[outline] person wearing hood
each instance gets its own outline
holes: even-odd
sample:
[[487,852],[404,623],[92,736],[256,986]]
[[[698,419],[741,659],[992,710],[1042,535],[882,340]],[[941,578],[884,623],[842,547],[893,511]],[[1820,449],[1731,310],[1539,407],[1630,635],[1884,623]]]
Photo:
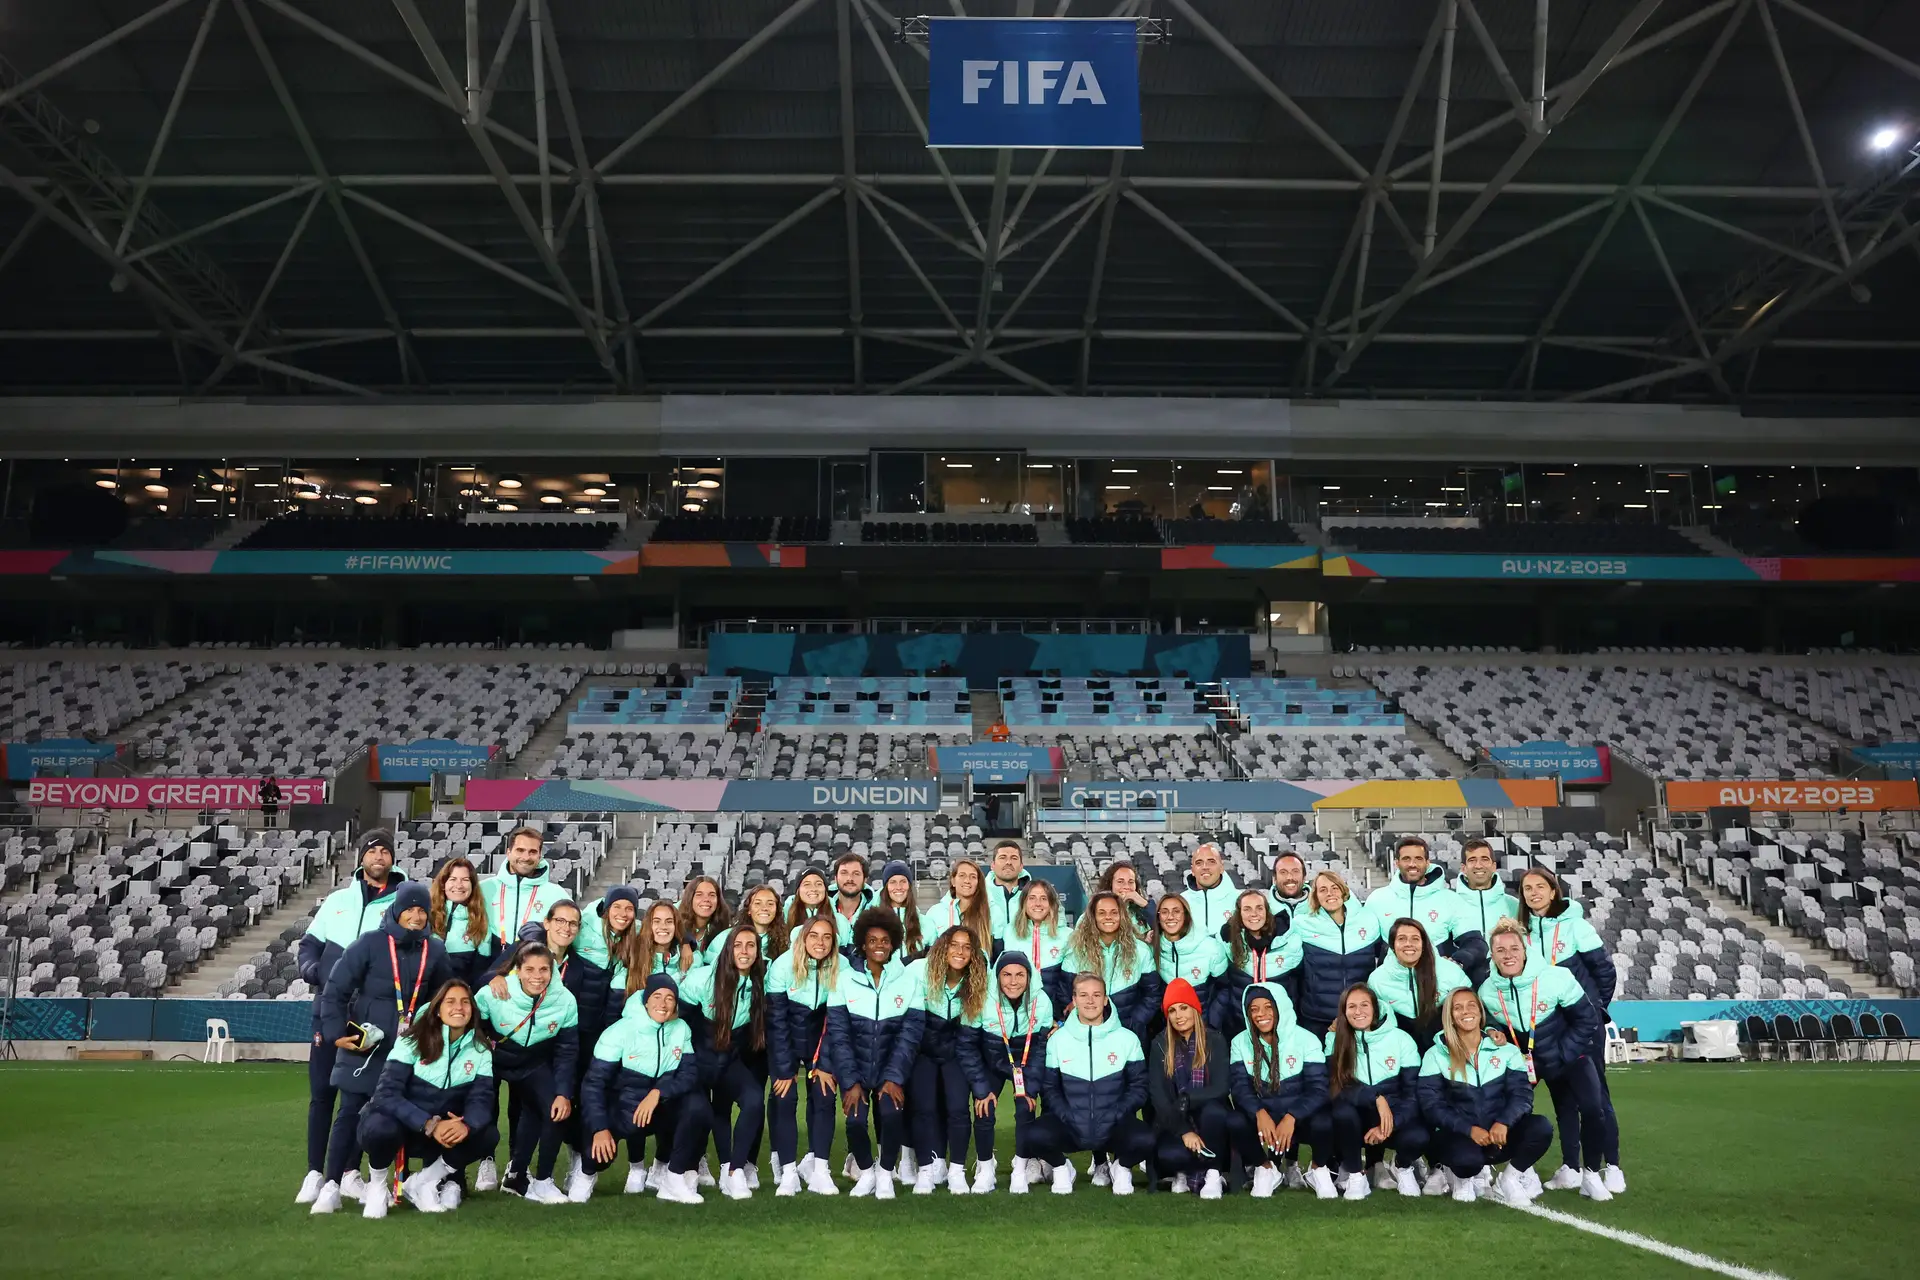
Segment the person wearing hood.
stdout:
[[479,891],[480,878],[471,861],[457,855],[440,864],[431,881],[432,903],[431,930],[446,945],[449,961],[458,976],[472,986],[483,980],[502,948],[491,928],[483,897]]
[[1404,917],[1389,925],[1387,955],[1367,979],[1385,1014],[1390,1014],[1398,1028],[1409,1035],[1423,1054],[1440,1032],[1441,1006],[1450,991],[1473,986],[1464,970],[1452,961],[1437,955],[1420,922]]
[[738,923],[731,929],[720,963],[695,969],[679,984],[683,1003],[700,1011],[695,1039],[700,1082],[710,1102],[715,1151],[721,1163],[717,1186],[728,1199],[747,1200],[759,1181],[754,1156],[764,1120],[769,1062],[769,1029],[767,963],[761,955],[759,935],[751,923]]
[[783,911],[790,936],[796,937],[806,920],[816,915],[832,916],[833,911],[828,873],[824,866],[810,865],[803,870],[797,880],[794,891],[786,900]]
[[1018,951],[1025,955],[1034,980],[1040,983],[1052,1008],[1064,1010],[1070,1003],[1070,976],[1064,970],[1064,960],[1072,943],[1073,931],[1064,921],[1059,894],[1048,880],[1036,879],[1030,881],[1021,893],[1016,914],[1001,935],[1000,953]]
[[[507,1177],[499,1185],[509,1192],[541,1204],[564,1204],[568,1199],[551,1178],[560,1128],[574,1112],[570,1093],[579,1054],[577,1002],[557,973],[556,957],[542,941],[524,941],[515,950],[503,979],[504,995],[496,995],[491,986],[480,989],[475,998],[486,1030],[493,1036],[495,1077],[509,1085],[510,1159]],[[490,1160],[483,1161],[475,1190],[491,1190]]]
[[[1602,1154],[1605,1164],[1603,1179],[1609,1192],[1617,1195],[1627,1189],[1619,1161],[1619,1128],[1607,1081],[1605,1029],[1610,1018],[1609,1007],[1617,986],[1617,970],[1603,941],[1585,917],[1582,906],[1568,897],[1559,878],[1547,869],[1535,867],[1522,876],[1518,921],[1527,934],[1530,953],[1541,961],[1563,967],[1573,974],[1595,1009],[1598,1026],[1585,1052],[1594,1069],[1609,1118]],[[1557,1110],[1556,1121],[1563,1135],[1574,1118],[1570,1112]]]
[[[341,1099],[328,1144],[323,1184],[311,1207],[315,1214],[337,1210],[343,1196],[342,1178],[359,1164],[362,1152],[358,1135],[360,1113],[376,1089],[393,1043],[419,1013],[423,1002],[453,976],[442,943],[429,932],[431,896],[427,885],[408,881],[396,890],[378,931],[361,935],[346,948],[329,977],[320,1004],[321,1034],[336,1050],[331,1080]],[[377,1176],[357,1188],[364,1198],[387,1198],[388,1188]]]
[[964,926],[990,950],[989,963],[998,955],[1002,945],[1002,931],[995,927],[989,899],[985,890],[985,873],[979,863],[963,857],[953,861],[947,880],[948,893],[924,915],[923,924],[928,934],[935,937],[956,926]]
[[570,893],[549,879],[549,868],[544,856],[544,838],[540,830],[524,825],[509,833],[504,842],[503,871],[481,882],[480,890],[493,932],[503,951],[511,951],[530,925],[539,925],[554,902],[572,897]]
[[1267,895],[1269,908],[1276,932],[1283,935],[1291,928],[1294,917],[1307,911],[1310,907],[1306,865],[1302,856],[1289,849],[1277,854],[1274,860],[1272,879]]
[[1225,874],[1224,860],[1218,845],[1209,841],[1196,846],[1190,857],[1190,869],[1184,878],[1184,896],[1198,932],[1213,936],[1232,919],[1239,890]]
[[[836,1081],[824,1057],[828,1007],[843,965],[836,928],[829,915],[810,916],[794,931],[792,949],[769,966],[767,982],[770,1092],[768,1109],[777,1197],[793,1196],[804,1186],[811,1194],[838,1195],[828,1160],[836,1126]],[[807,1101],[808,1155],[798,1159],[798,1108],[803,1092]]]
[[994,936],[1002,934],[1018,909],[1017,905],[1025,886],[1034,879],[1024,868],[1024,852],[1018,841],[1002,840],[994,846],[989,863],[991,878],[985,890],[988,899]]
[[1243,992],[1243,1019],[1246,1026],[1229,1047],[1230,1093],[1237,1118],[1235,1127],[1244,1165],[1252,1171],[1252,1194],[1257,1198],[1269,1198],[1285,1181],[1279,1162],[1283,1157],[1294,1161],[1302,1143],[1313,1148],[1314,1165],[1303,1181],[1322,1199],[1336,1198],[1329,1164],[1332,1142],[1324,1048],[1321,1039],[1298,1024],[1286,995],[1273,984],[1253,983]]
[[1493,975],[1479,992],[1489,1030],[1519,1049],[1530,1078],[1546,1082],[1558,1118],[1563,1167],[1547,1185],[1548,1189],[1578,1189],[1583,1197],[1599,1201],[1611,1200],[1604,1172],[1613,1121],[1588,1050],[1597,1042],[1600,1015],[1571,971],[1528,951],[1526,931],[1518,922],[1509,920],[1496,925],[1492,948]]
[[1394,856],[1395,876],[1368,897],[1366,904],[1383,936],[1397,919],[1406,918],[1419,922],[1439,954],[1469,972],[1486,963],[1487,936],[1475,923],[1471,913],[1447,883],[1443,868],[1432,861],[1428,844],[1423,837],[1408,835],[1398,839]]
[[1230,1041],[1244,1029],[1242,1009],[1243,992],[1250,983],[1277,981],[1284,965],[1283,934],[1272,911],[1269,895],[1259,889],[1243,890],[1236,901],[1235,917],[1222,928],[1224,966],[1216,980],[1207,1020]]
[[[312,1204],[327,1180],[324,1173],[338,1090],[332,1080],[337,1049],[333,1038],[325,1035],[322,1025],[323,1000],[329,976],[347,948],[358,938],[380,927],[396,892],[406,877],[394,869],[393,836],[382,828],[363,832],[357,843],[359,866],[351,880],[323,900],[298,945],[299,974],[312,990],[308,1075],[307,1154],[308,1170],[296,1198],[296,1204]],[[348,1192],[361,1194],[360,1176],[357,1169],[350,1172]]]
[[890,860],[881,870],[879,905],[893,912],[902,924],[903,943],[899,957],[903,963],[911,964],[925,957],[933,936],[924,930],[917,904],[915,881],[911,868],[904,860]]
[[1153,1159],[1155,1144],[1152,1130],[1137,1115],[1148,1099],[1145,1056],[1139,1038],[1123,1025],[1098,971],[1076,973],[1072,987],[1073,1013],[1048,1038],[1041,1081],[1043,1108],[1029,1135],[1035,1155],[1053,1167],[1053,1193],[1071,1194],[1077,1175],[1069,1154],[1090,1152],[1097,1167],[1108,1152],[1107,1172],[1114,1195],[1133,1194],[1132,1166]]
[[[902,940],[899,918],[885,908],[869,907],[853,925],[861,959],[843,968],[827,1009],[826,1055],[831,1075],[840,1087],[848,1150],[858,1174],[852,1196],[894,1199],[893,1169],[898,1160],[906,1125],[906,1087],[919,1046],[924,1020],[922,983],[896,958]],[[871,1130],[878,1128],[880,1157],[876,1161]]]
[[[693,1173],[712,1119],[700,1090],[691,1031],[678,1016],[677,984],[667,973],[651,975],[626,1013],[603,1032],[595,1045],[581,1091],[582,1124],[590,1139],[581,1164],[589,1195],[596,1175],[615,1159],[620,1141],[628,1143],[629,1169],[623,1192],[638,1195],[651,1186],[665,1202],[702,1204]],[[644,1157],[647,1138],[654,1140],[655,1159],[651,1168]]]
[[1004,1086],[1013,1084],[1014,1155],[1009,1186],[1012,1194],[1025,1194],[1042,1167],[1032,1151],[1031,1130],[1040,1096],[1040,1075],[1046,1056],[1046,1047],[1055,1011],[1028,955],[1010,948],[996,962],[993,986],[983,1006],[958,1039],[958,1050],[972,1090],[974,1114],[990,1123],[975,1132],[980,1171],[975,1172],[974,1194],[992,1192],[997,1178],[991,1126]]
[[[1155,922],[1153,904],[1144,892],[1143,883],[1137,867],[1131,861],[1115,860],[1103,870],[1096,884],[1096,891],[1116,895],[1131,918],[1136,929],[1143,937],[1153,929]],[[1070,1002],[1070,993],[1063,992],[1058,1006],[1064,1009]]]
[[1186,894],[1174,893],[1160,899],[1155,908],[1157,926],[1149,941],[1155,968],[1164,985],[1179,979],[1187,982],[1205,1007],[1227,965],[1227,954],[1216,929],[1206,928],[1194,914]]
[[1169,982],[1161,1003],[1166,1026],[1146,1053],[1147,1087],[1156,1134],[1155,1160],[1150,1164],[1151,1176],[1170,1175],[1174,1192],[1197,1191],[1201,1199],[1217,1200],[1224,1194],[1232,1128],[1229,1100],[1229,1041],[1203,1021],[1203,1000],[1186,978],[1176,976]]
[[1165,984],[1155,968],[1151,949],[1134,930],[1133,919],[1118,896],[1111,892],[1095,892],[1087,910],[1073,930],[1072,940],[1061,962],[1065,975],[1092,973],[1102,977],[1104,994],[1113,1004],[1120,1021],[1138,1039],[1152,1025]]
[[1283,942],[1282,981],[1293,995],[1299,1022],[1319,1043],[1338,1013],[1340,993],[1350,986],[1367,980],[1386,951],[1376,918],[1355,900],[1343,877],[1331,870],[1322,870],[1312,879],[1312,905],[1304,915],[1296,914]]
[[[1500,920],[1519,917],[1519,900],[1505,890],[1499,878],[1497,859],[1490,840],[1475,836],[1463,842],[1460,874],[1453,887],[1464,920],[1489,940],[1494,927]],[[1490,962],[1483,954],[1475,966],[1463,966],[1475,988],[1486,981],[1490,971]]]
[[[1402,1196],[1418,1198],[1422,1192],[1413,1166],[1430,1144],[1430,1132],[1421,1124],[1417,1101],[1417,1083],[1422,1057],[1413,1037],[1384,1019],[1382,1006],[1373,988],[1355,985],[1342,994],[1342,1009],[1326,1039],[1329,1099],[1336,1145],[1344,1145],[1341,1169],[1346,1200],[1366,1199],[1370,1189],[1361,1165],[1363,1157],[1381,1176],[1374,1186],[1396,1188]],[[1384,1148],[1392,1146],[1396,1159],[1391,1173],[1380,1159]]]
[[[951,1194],[969,1194],[966,1166],[970,1132],[986,1131],[981,1151],[992,1152],[991,1121],[974,1113],[970,1083],[957,1046],[968,1024],[982,1012],[988,992],[988,964],[983,946],[963,924],[940,933],[925,956],[908,967],[919,976],[922,998],[922,1032],[907,1091],[912,1139],[918,1167],[914,1194],[931,1194],[943,1180]],[[981,1168],[992,1169],[990,1156],[982,1156]]]
[[1437,1169],[1425,1190],[1429,1194],[1443,1194],[1450,1180],[1454,1200],[1471,1203],[1491,1179],[1481,1176],[1498,1163],[1508,1163],[1495,1189],[1505,1203],[1525,1205],[1539,1193],[1534,1166],[1552,1142],[1553,1128],[1546,1118],[1532,1113],[1533,1085],[1527,1065],[1518,1049],[1485,1033],[1486,1012],[1475,992],[1463,989],[1452,992],[1443,1005],[1443,1035],[1423,1056],[1417,1088],[1420,1113],[1432,1132],[1428,1156]]
[[[455,1210],[462,1199],[464,1169],[497,1145],[496,1092],[490,1045],[478,1030],[471,984],[457,976],[441,985],[406,1032],[397,1037],[372,1097],[361,1113],[357,1137],[377,1175],[408,1154],[419,1155],[423,1167],[401,1183],[401,1194],[423,1213]],[[388,1196],[367,1197],[362,1216],[385,1217]]]

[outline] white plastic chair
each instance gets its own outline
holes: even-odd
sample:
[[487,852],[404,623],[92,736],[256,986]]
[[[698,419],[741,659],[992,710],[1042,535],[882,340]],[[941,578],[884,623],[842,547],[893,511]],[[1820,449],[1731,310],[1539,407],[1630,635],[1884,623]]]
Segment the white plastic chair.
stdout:
[[237,1046],[231,1035],[228,1021],[210,1017],[207,1021],[208,1036],[203,1052],[203,1063],[237,1062]]

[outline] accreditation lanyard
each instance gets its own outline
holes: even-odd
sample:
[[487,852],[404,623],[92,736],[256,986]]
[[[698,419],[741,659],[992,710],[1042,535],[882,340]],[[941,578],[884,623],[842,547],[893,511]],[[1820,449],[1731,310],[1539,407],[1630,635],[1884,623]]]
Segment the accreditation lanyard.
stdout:
[[521,919],[512,934],[508,933],[505,927],[505,905],[506,887],[503,883],[497,896],[495,918],[500,921],[502,929],[502,942],[510,942],[518,935],[519,929],[524,928],[531,916],[538,901],[538,891],[537,887],[531,892],[523,909]]
[[405,1034],[408,1030],[419,999],[427,962],[427,942],[423,939],[421,946],[421,954],[411,995],[402,1005],[403,987],[396,943],[390,934],[388,938],[399,1034]]
[[[1537,1026],[1538,1004],[1538,979],[1530,985],[1530,1003],[1528,1025],[1525,1029],[1527,1041],[1527,1048],[1523,1055],[1530,1084],[1537,1083],[1537,1078],[1532,1050],[1534,1028]],[[1515,1024],[1507,1008],[1505,998],[1496,987],[1496,999],[1500,1006],[1502,1017],[1509,1028],[1513,1028]]]
[[[510,1042],[521,1029],[526,1027],[537,1015],[538,1009],[546,994],[544,990],[540,995],[534,997],[532,1005],[527,1015],[507,1033],[506,1038]],[[531,1032],[526,1043],[529,1048],[531,1044]]]
[[996,1001],[996,1017],[1011,1071],[1016,1099],[1023,1099],[1027,1097],[1024,1080],[1024,1068],[1029,1058],[1034,1027],[1034,1020],[1030,1002],[1028,1012],[1029,1028],[1025,1035],[1019,1062],[1015,1063],[1004,1017],[1005,1008],[1004,1001]]

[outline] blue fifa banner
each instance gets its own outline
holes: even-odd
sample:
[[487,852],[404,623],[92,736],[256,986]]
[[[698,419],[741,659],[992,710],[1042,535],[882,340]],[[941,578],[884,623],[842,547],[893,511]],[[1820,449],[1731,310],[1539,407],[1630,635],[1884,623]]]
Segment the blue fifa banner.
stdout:
[[1906,774],[1920,773],[1920,742],[1895,742],[1874,746],[1854,748],[1852,753],[1862,760],[1890,771]]
[[93,742],[82,739],[50,739],[32,743],[9,743],[0,748],[0,755],[4,756],[4,777],[14,781],[28,781],[37,776],[91,776],[98,763],[116,758],[120,749],[119,744],[108,742]]
[[969,773],[975,782],[1025,782],[1032,773],[1052,774],[1062,767],[1059,749],[1010,743],[976,743],[967,745],[940,746],[935,748],[936,767],[943,774]]
[[1132,19],[978,19],[937,17],[928,19],[930,68],[929,147],[969,148],[1140,149],[1142,144],[1138,73],[1138,27]]
[[1578,784],[1604,784],[1611,781],[1610,747],[1606,746],[1577,746],[1566,742],[1536,740],[1524,744],[1490,749],[1487,754],[1511,776],[1533,778],[1560,777],[1564,782]]
[[424,783],[441,774],[471,775],[484,769],[494,752],[491,746],[475,746],[444,739],[423,739],[404,745],[375,745],[370,752],[370,780],[379,783]]

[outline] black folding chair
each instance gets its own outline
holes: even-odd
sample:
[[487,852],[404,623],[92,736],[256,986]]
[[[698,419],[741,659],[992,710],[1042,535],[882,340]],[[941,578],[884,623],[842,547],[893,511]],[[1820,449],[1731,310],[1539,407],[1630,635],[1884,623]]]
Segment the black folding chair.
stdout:
[[1764,1018],[1756,1014],[1749,1014],[1744,1021],[1744,1030],[1746,1038],[1753,1048],[1755,1060],[1768,1060],[1778,1048],[1778,1043]]
[[1807,1013],[1800,1016],[1799,1023],[1802,1038],[1807,1044],[1810,1059],[1817,1058],[1819,1052],[1823,1047],[1827,1052],[1830,1059],[1837,1058],[1836,1046],[1832,1037],[1825,1025],[1817,1015]]
[[1913,1041],[1908,1037],[1902,1020],[1898,1014],[1890,1012],[1884,1015],[1883,1022],[1884,1033],[1889,1051],[1896,1043],[1900,1048],[1902,1060],[1907,1060],[1910,1056]]
[[1836,1057],[1850,1056],[1856,1058],[1863,1056],[1856,1048],[1859,1044],[1852,1019],[1844,1013],[1834,1014],[1830,1021],[1830,1026]]
[[[1796,1045],[1803,1045],[1804,1042],[1796,1025],[1791,1017],[1783,1013],[1775,1015],[1773,1022],[1775,1037],[1787,1061],[1793,1061],[1793,1050]],[[1807,1046],[1808,1055],[1811,1056],[1811,1047]]]
[[1873,1047],[1880,1050],[1880,1059],[1885,1060],[1887,1047],[1878,1014],[1868,1012],[1861,1015],[1859,1021],[1859,1029],[1866,1057],[1871,1057]]

